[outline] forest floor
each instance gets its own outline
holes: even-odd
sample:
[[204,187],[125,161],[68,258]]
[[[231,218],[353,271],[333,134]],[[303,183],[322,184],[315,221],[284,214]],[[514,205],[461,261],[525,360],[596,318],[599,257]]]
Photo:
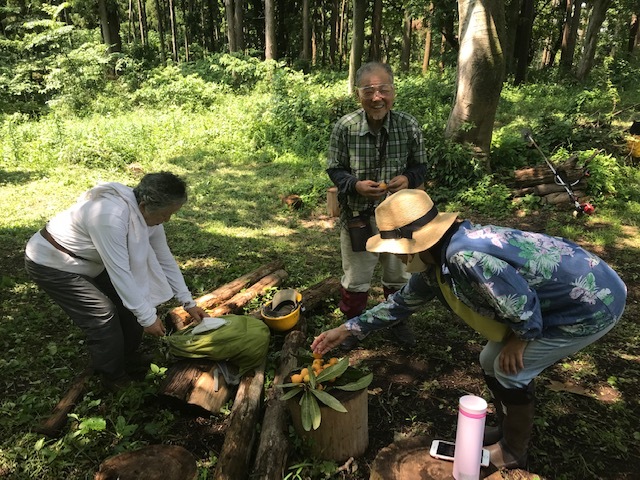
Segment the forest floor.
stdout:
[[[527,470],[545,479],[568,480],[595,479],[626,480],[637,479],[640,471],[640,436],[637,422],[640,396],[640,340],[638,324],[640,306],[638,233],[636,228],[624,228],[617,247],[604,249],[581,242],[616,268],[627,285],[629,295],[626,311],[618,326],[596,344],[544,372],[537,381],[538,406]],[[332,474],[297,449],[292,450],[289,460],[290,465],[308,462],[308,469],[292,469],[289,474],[291,479],[321,478],[368,479],[374,459],[381,449],[403,438],[421,435],[454,441],[458,399],[464,394],[474,394],[489,399],[477,360],[483,344],[482,339],[446,310],[434,304],[434,314],[410,319],[419,343],[413,350],[403,350],[387,339],[384,333],[368,337],[359,347],[348,354],[352,363],[367,368],[375,374],[369,389],[369,445],[364,455]],[[197,455],[220,450],[227,425],[213,417],[184,418],[180,428],[183,445]],[[542,214],[508,219],[472,218],[477,223],[492,223],[535,231],[544,231],[550,217]],[[523,478],[518,471],[503,476],[513,480]],[[382,301],[380,288],[372,302]],[[492,418],[493,406],[490,402],[488,421]]]

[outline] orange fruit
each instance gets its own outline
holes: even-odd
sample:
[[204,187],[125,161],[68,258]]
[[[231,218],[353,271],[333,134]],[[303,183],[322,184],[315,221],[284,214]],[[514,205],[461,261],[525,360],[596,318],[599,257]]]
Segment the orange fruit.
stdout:
[[313,353],[313,358],[316,359],[322,359],[322,357],[323,355],[319,353]]
[[309,371],[308,368],[303,368],[300,373],[303,377],[306,375],[308,375]]
[[387,189],[387,184],[383,181],[378,184],[378,188],[385,190]]
[[295,374],[291,376],[291,382],[294,383],[300,383],[304,380],[303,379],[302,375],[298,374]]
[[303,376],[303,380],[306,384],[307,383],[310,381],[310,378],[308,374],[307,374]]
[[329,359],[329,365],[334,365],[338,363],[339,362],[338,358],[334,357],[333,357]]

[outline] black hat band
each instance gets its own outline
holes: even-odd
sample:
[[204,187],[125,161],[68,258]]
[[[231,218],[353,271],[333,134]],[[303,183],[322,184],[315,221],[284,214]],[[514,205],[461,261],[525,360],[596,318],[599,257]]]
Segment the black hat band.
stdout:
[[392,230],[380,231],[380,235],[381,239],[400,239],[402,238],[413,239],[413,232],[417,231],[432,220],[438,215],[438,211],[435,205],[434,205],[431,210],[421,217],[404,226]]

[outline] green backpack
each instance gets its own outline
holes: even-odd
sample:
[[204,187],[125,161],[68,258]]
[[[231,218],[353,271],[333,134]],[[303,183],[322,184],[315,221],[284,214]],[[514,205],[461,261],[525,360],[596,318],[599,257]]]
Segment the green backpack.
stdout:
[[193,325],[164,338],[168,345],[170,353],[176,356],[190,358],[205,358],[217,361],[227,361],[237,366],[239,376],[259,365],[266,356],[270,340],[270,330],[264,322],[251,316],[239,315],[225,315],[221,317],[227,323],[216,329],[197,334],[193,333]]

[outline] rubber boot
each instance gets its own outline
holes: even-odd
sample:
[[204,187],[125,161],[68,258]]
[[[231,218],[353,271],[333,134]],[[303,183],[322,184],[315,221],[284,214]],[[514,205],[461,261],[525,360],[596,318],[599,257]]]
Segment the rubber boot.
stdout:
[[500,396],[500,385],[497,379],[488,375],[484,375],[484,378],[489,391],[490,391],[495,408],[496,414],[496,425],[492,426],[486,425],[485,427],[483,441],[483,446],[491,445],[502,439],[503,433],[502,425],[504,418],[504,408]]
[[491,464],[498,469],[504,468],[509,469],[526,467],[528,448],[531,436],[535,411],[535,399],[534,380],[525,389],[506,389],[500,385],[500,393],[505,410],[503,424],[503,438],[496,443],[485,447],[489,450],[491,457]]
[[[339,303],[339,308],[345,316],[347,320],[358,316],[363,313],[366,307],[368,299],[368,292],[354,292],[346,290],[344,287],[341,287],[341,299]],[[350,336],[340,344],[340,349],[346,352],[351,350],[356,347],[359,341],[355,336]]]
[[341,287],[341,299],[339,303],[339,308],[345,316],[347,320],[359,316],[366,309],[368,298],[368,292],[355,292],[349,291]]
[[[416,344],[415,335],[409,326],[407,320],[401,320],[390,328],[390,333],[392,341],[404,348],[413,348]],[[399,290],[383,286],[384,297],[385,301],[389,296],[398,291]]]

